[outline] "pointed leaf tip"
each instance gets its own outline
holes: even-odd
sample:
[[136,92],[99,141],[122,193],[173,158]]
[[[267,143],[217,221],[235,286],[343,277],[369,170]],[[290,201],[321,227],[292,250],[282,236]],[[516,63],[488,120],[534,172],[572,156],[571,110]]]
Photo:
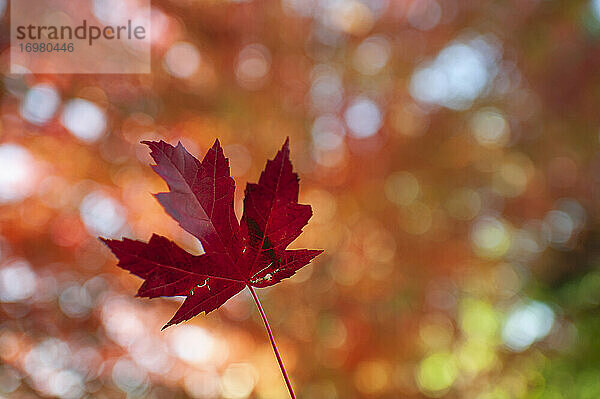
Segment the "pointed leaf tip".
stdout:
[[289,160],[290,151],[289,146],[289,136],[288,136],[285,141],[278,153],[277,155],[282,154],[284,154],[285,158]]
[[290,139],[288,135],[282,147],[282,151],[284,149],[289,151],[289,143]]
[[222,149],[221,144],[218,138],[217,138],[213,144],[211,148],[212,149],[214,149],[218,151],[218,150]]
[[159,141],[143,140],[139,142],[142,144],[144,144],[150,147],[154,145],[157,145],[161,143]]

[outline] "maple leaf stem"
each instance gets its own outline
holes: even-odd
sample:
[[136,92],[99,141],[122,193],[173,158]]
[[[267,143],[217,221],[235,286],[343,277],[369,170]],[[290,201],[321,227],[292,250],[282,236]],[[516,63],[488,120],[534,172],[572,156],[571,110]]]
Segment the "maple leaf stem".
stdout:
[[282,360],[276,344],[274,338],[273,334],[265,313],[260,302],[258,297],[255,292],[252,286],[248,285],[247,286],[255,301],[260,313],[264,323],[272,345],[274,351],[285,381],[291,397],[292,399],[296,399],[296,397],[293,390]]

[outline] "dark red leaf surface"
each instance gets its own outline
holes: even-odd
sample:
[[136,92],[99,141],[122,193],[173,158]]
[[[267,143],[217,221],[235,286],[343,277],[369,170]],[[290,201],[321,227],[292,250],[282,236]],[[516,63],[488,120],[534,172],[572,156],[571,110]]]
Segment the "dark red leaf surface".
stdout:
[[298,204],[299,178],[293,171],[289,156],[289,144],[287,140],[274,159],[269,160],[257,184],[248,183],[245,191],[244,212],[240,225],[233,208],[235,183],[230,176],[229,164],[217,139],[201,162],[190,154],[180,143],[175,147],[163,142],[142,142],[150,147],[152,156],[156,163],[153,168],[166,182],[170,191],[155,195],[166,211],[180,226],[200,240],[206,253],[199,256],[191,255],[171,241],[155,234],[148,243],[128,239],[118,240],[102,239],[119,259],[118,265],[145,280],[136,295],[143,297],[174,296],[186,296],[185,301],[164,328],[189,319],[202,312],[209,312],[217,308],[248,285],[256,287],[267,287],[291,276],[323,251],[319,250],[286,250],[287,246],[300,235],[312,214],[311,206]]

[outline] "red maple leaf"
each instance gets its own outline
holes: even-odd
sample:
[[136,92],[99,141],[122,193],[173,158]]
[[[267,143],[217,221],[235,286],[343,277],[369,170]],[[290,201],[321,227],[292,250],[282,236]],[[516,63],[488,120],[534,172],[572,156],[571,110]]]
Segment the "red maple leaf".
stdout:
[[174,147],[164,142],[142,142],[150,147],[152,156],[156,163],[153,168],[168,184],[170,191],[155,195],[166,211],[187,231],[200,240],[205,253],[199,256],[189,254],[167,238],[154,234],[148,243],[129,239],[117,240],[101,239],[119,259],[118,266],[144,279],[136,296],[152,298],[162,296],[186,296],[185,300],[174,316],[162,329],[189,319],[202,312],[208,313],[216,309],[247,286],[258,302],[253,286],[261,288],[273,285],[291,276],[323,251],[321,250],[287,250],[287,246],[300,235],[312,214],[311,206],[298,204],[299,180],[290,163],[288,139],[273,160],[269,160],[257,184],[248,183],[245,191],[244,212],[239,224],[234,212],[234,198],[235,182],[230,176],[229,164],[217,139],[201,162],[189,153],[181,143]]

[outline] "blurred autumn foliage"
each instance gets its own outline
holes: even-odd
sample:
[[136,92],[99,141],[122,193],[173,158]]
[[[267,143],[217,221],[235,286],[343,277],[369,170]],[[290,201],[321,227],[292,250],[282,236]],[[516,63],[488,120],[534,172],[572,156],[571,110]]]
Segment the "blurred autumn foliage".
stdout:
[[[165,299],[143,300],[132,298],[141,281],[115,267],[115,260],[95,236],[147,238],[155,231],[194,253],[201,251],[199,243],[165,214],[150,194],[166,189],[150,168],[151,158],[140,140],[181,141],[195,155],[203,154],[217,137],[222,141],[238,186],[235,208],[239,219],[245,181],[256,181],[264,163],[290,135],[293,163],[301,178],[300,202],[312,204],[314,216],[295,248],[325,248],[325,254],[293,278],[260,293],[300,398],[600,398],[600,226],[598,222],[600,89],[600,1],[514,0],[333,0],[227,1],[157,0],[152,2],[152,75],[10,75],[7,0],[0,0],[1,31],[0,177],[0,397],[15,399],[40,397],[81,398],[284,398],[287,394],[258,314],[245,290],[215,312],[160,332],[179,302]],[[118,0],[97,1],[102,9],[111,9]]]

